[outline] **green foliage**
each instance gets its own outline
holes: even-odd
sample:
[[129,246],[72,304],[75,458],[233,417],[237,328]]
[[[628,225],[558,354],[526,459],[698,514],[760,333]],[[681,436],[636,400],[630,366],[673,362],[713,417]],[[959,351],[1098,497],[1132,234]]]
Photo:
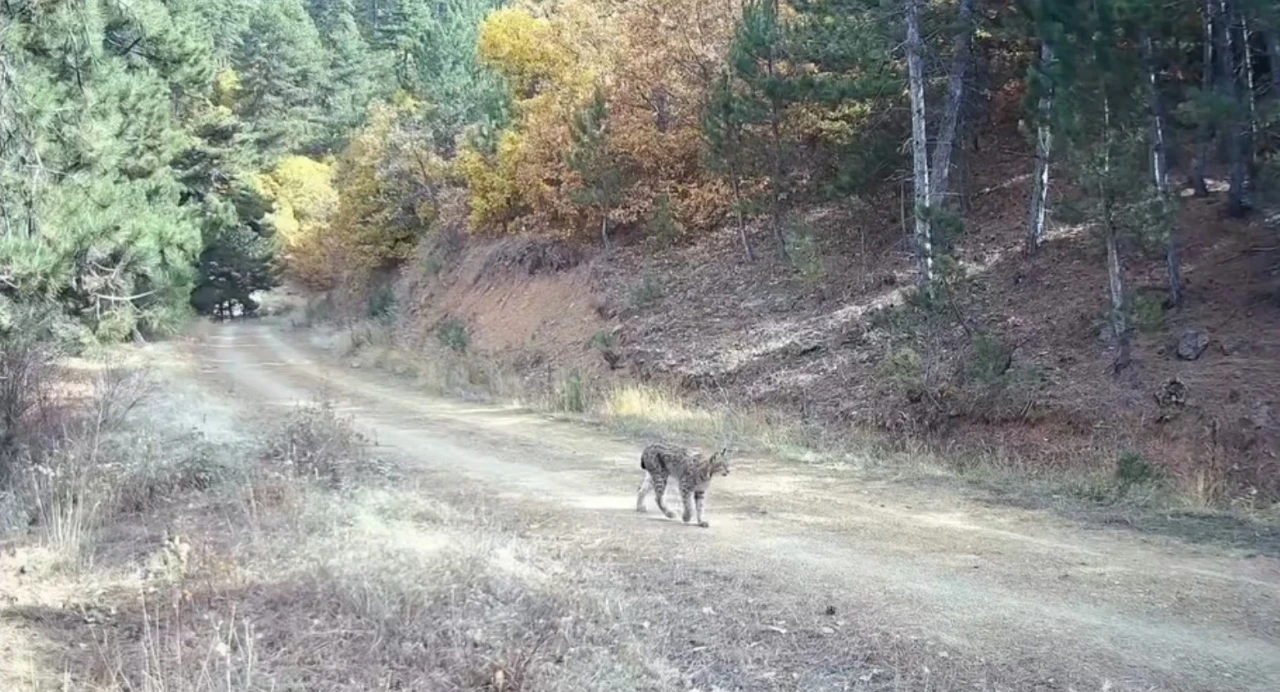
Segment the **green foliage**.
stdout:
[[368,298],[367,305],[367,313],[370,318],[385,324],[394,322],[397,311],[397,301],[395,293],[390,286],[380,285],[373,288]]
[[441,345],[459,354],[465,353],[469,345],[469,335],[465,322],[460,318],[454,317],[446,320],[440,324],[437,330],[437,338]]
[[318,144],[323,137],[322,127],[324,118],[321,95],[328,83],[328,61],[320,35],[300,0],[261,0],[249,10],[247,29],[237,38],[232,58],[241,79],[240,93],[235,103],[236,114],[251,125],[250,136],[255,145],[268,159],[283,153],[305,150]]
[[607,101],[602,91],[597,88],[589,104],[575,113],[570,130],[572,145],[566,159],[567,166],[581,178],[581,187],[570,196],[575,203],[596,208],[601,220],[603,241],[608,245],[607,224],[609,211],[621,202],[625,186],[624,164],[610,147],[608,130],[609,116]]
[[787,256],[800,279],[807,284],[814,285],[820,284],[826,278],[826,272],[820,247],[813,229],[805,224],[796,222],[791,224],[786,236],[787,246]]
[[1154,481],[1160,476],[1157,469],[1149,464],[1140,454],[1133,452],[1126,452],[1121,454],[1117,460],[1115,476],[1123,491],[1130,487]]
[[972,353],[966,366],[966,375],[969,380],[985,384],[993,384],[1001,382],[1010,371],[1013,364],[1013,353],[1000,339],[986,332],[977,332],[971,340]]
[[375,39],[391,55],[394,71],[402,88],[425,99],[426,107],[422,114],[423,123],[437,152],[450,157],[468,136],[488,154],[493,148],[482,144],[496,142],[495,135],[509,120],[508,88],[499,76],[478,62],[476,48],[481,22],[488,14],[505,4],[500,0],[400,0],[398,16],[375,29]]
[[572,413],[584,413],[587,409],[587,400],[583,380],[580,373],[575,368],[565,379],[559,391],[559,401],[561,410]]
[[444,265],[444,261],[437,253],[432,253],[427,256],[423,263],[423,271],[427,276],[436,277],[443,271]]
[[883,360],[878,368],[880,376],[905,393],[912,400],[919,398],[925,390],[925,375],[923,359],[918,350],[908,346],[902,346],[891,352],[888,357]]
[[649,217],[646,221],[646,229],[650,237],[662,242],[672,242],[680,235],[680,226],[673,212],[670,194],[664,192],[659,194]]
[[122,3],[88,0],[76,3],[5,4],[0,10],[0,226],[0,292],[15,301],[50,304],[79,319],[105,340],[169,327],[185,303],[193,277],[192,262],[201,247],[201,218],[179,174],[180,157],[190,141],[180,116],[197,107],[213,76],[210,47],[187,13],[171,11],[159,0]]
[[614,348],[617,341],[615,331],[607,329],[603,329],[593,334],[587,343],[587,349],[608,350]]
[[1149,333],[1159,332],[1164,328],[1165,308],[1164,297],[1154,294],[1141,292],[1132,296],[1126,303],[1130,313],[1130,321],[1140,332]]
[[639,309],[651,307],[659,301],[664,294],[663,283],[651,276],[647,276],[631,288],[630,301],[632,306]]

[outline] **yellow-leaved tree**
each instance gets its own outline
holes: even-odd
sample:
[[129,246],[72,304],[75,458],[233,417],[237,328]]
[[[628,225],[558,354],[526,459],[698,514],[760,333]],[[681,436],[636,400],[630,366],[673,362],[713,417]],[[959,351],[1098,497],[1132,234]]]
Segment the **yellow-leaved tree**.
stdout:
[[292,277],[311,288],[322,290],[331,287],[334,250],[328,231],[330,223],[338,208],[338,193],[334,186],[334,169],[331,164],[302,156],[289,156],[281,159],[273,169],[256,177],[257,190],[273,204],[273,211],[266,217],[276,230],[282,253]]
[[[503,75],[512,88],[514,120],[488,152],[474,145],[463,148],[456,169],[469,188],[472,229],[509,229],[516,220],[521,228],[588,237],[607,214],[609,225],[659,227],[665,232],[709,228],[720,221],[728,207],[728,186],[706,174],[700,163],[701,140],[700,117],[712,80],[723,68],[739,3],[707,3],[696,0],[638,0],[621,5],[603,0],[566,0],[556,3],[509,7],[492,12],[481,25],[476,52],[483,64]],[[605,206],[585,203],[591,185],[568,160],[575,149],[571,125],[599,94],[605,94],[603,141],[594,143],[617,170],[609,175],[622,183],[616,203]]]
[[572,230],[583,223],[582,209],[568,197],[575,180],[564,159],[570,145],[569,124],[574,112],[591,97],[594,86],[607,74],[610,57],[607,24],[591,2],[562,3],[546,14],[532,6],[502,8],[489,14],[481,25],[476,51],[482,63],[502,75],[511,86],[516,118],[497,138],[491,151],[484,151],[474,143],[462,147],[456,170],[469,189],[472,229],[506,229],[518,216],[524,228]]
[[427,137],[406,126],[406,115],[413,111],[413,104],[376,104],[370,108],[367,124],[354,134],[338,160],[336,167],[337,209],[330,227],[331,242],[336,251],[341,253],[341,264],[348,280],[360,285],[374,269],[400,262],[410,257],[418,238],[436,218],[439,188],[445,180],[446,166],[431,149]]

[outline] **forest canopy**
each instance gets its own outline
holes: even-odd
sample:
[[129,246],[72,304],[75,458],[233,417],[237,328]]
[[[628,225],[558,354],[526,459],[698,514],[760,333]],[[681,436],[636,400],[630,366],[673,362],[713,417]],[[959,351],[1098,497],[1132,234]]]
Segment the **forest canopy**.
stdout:
[[995,94],[1014,94],[1013,109],[1036,165],[1028,187],[1027,251],[1035,252],[1052,211],[1047,190],[1060,179],[1086,192],[1081,212],[1099,228],[1114,267],[1127,237],[1167,257],[1170,302],[1181,300],[1173,170],[1201,195],[1211,174],[1227,180],[1229,213],[1243,216],[1275,190],[1280,109],[1280,9],[1265,0],[1155,3],[1138,0],[994,2],[987,0],[754,0],[708,3],[697,0],[42,0],[0,0],[0,322],[42,313],[80,341],[119,339],[176,325],[189,306],[206,313],[253,310],[253,294],[289,277],[319,291],[354,283],[408,258],[417,242],[443,224],[442,206],[462,198],[468,234],[535,233],[610,246],[621,233],[677,240],[730,224],[751,260],[765,242],[784,260],[804,249],[792,212],[811,201],[850,198],[907,179],[914,191],[912,240],[923,286],[944,274],[958,215],[953,181],[959,142],[975,138]]

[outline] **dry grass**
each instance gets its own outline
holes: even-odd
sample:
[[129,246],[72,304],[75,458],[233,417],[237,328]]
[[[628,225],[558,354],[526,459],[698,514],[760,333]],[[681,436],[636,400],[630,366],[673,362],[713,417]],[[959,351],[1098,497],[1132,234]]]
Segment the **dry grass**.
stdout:
[[[0,665],[0,688],[20,690],[110,690],[156,692],[243,692],[282,689],[333,690],[409,689],[462,690],[660,689],[636,643],[617,630],[618,604],[565,577],[566,566],[535,551],[471,497],[448,502],[429,497],[430,488],[391,483],[388,469],[374,462],[352,425],[323,402],[291,411],[268,430],[256,453],[199,447],[186,430],[163,429],[161,412],[172,400],[147,408],[149,426],[127,425],[92,439],[96,453],[81,448],[42,456],[50,471],[39,473],[22,493],[40,514],[32,531],[13,525],[0,539],[21,549],[0,556],[0,573],[20,576],[16,584],[0,583],[14,600],[0,602],[0,638],[25,642],[11,654],[31,666]],[[126,447],[144,461],[117,463]],[[59,569],[66,555],[76,555],[75,569]]]
[[[374,461],[350,423],[322,401],[266,420],[267,430],[246,429],[246,447],[213,446],[181,428],[165,427],[176,402],[166,396],[140,403],[132,422],[109,435],[146,461],[111,467],[110,491],[93,516],[93,538],[76,547],[88,557],[77,570],[50,569],[60,547],[42,529],[6,535],[18,551],[0,554],[0,592],[14,594],[13,602],[0,602],[0,639],[20,643],[0,665],[0,689],[195,692],[414,690],[519,692],[534,690],[843,689],[864,690],[1033,689],[1042,672],[942,655],[938,643],[883,634],[888,626],[843,593],[815,603],[751,571],[719,571],[693,560],[672,559],[668,544],[609,529],[588,542],[575,534],[602,528],[533,505],[457,489],[456,479],[398,472]],[[783,424],[728,411],[702,411],[665,393],[636,389],[605,398],[617,420],[680,426],[688,435],[735,435],[759,444],[802,444]]]

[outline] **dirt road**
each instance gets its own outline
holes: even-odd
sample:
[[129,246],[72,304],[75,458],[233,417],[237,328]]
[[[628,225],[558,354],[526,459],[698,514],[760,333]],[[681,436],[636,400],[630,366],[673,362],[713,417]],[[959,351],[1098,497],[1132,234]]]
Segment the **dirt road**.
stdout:
[[[718,644],[727,649],[707,659],[707,667],[737,667],[745,689],[788,688],[774,677],[779,669],[811,670],[886,642],[909,642],[913,658],[900,665],[987,671],[964,678],[984,689],[1280,690],[1280,560],[1114,530],[1087,530],[1039,512],[977,504],[948,492],[859,479],[855,473],[777,463],[762,459],[739,459],[731,476],[717,480],[708,496],[709,531],[634,512],[640,443],[511,408],[454,403],[424,396],[386,375],[344,367],[305,347],[301,336],[260,322],[215,326],[195,348],[211,391],[245,400],[287,405],[313,398],[322,389],[389,455],[454,487],[496,492],[503,502],[543,517],[528,531],[601,546],[601,558],[627,588],[651,589],[655,598],[691,604],[686,622],[691,650],[702,652],[716,631],[754,623],[752,636]],[[857,681],[842,680],[833,667],[832,675],[805,678],[822,689],[858,689]],[[751,647],[771,637],[769,667]],[[942,677],[930,689],[949,689]]]

